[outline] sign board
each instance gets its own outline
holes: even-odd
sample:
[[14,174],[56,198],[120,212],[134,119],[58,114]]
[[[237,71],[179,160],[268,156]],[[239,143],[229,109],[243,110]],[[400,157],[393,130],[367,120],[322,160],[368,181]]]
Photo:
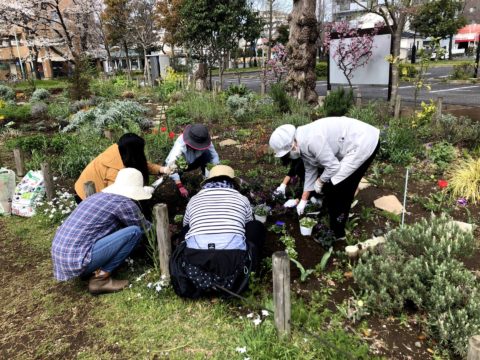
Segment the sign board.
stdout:
[[[373,53],[368,63],[354,71],[351,81],[353,85],[388,85],[389,81],[389,63],[385,58],[390,54],[391,34],[385,34],[383,35],[376,35],[374,38],[372,53]],[[334,59],[333,55],[338,47],[340,39],[332,39],[330,43],[330,67],[329,72],[331,84],[343,84],[348,85],[348,81],[342,71],[338,66]],[[342,41],[350,41],[346,39]]]

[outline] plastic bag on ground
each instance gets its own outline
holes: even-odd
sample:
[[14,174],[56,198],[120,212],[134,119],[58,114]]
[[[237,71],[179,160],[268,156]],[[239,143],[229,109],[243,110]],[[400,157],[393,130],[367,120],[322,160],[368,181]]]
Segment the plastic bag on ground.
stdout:
[[43,175],[41,171],[29,171],[22,179],[15,189],[15,192],[12,203],[12,214],[24,217],[31,217],[35,215],[35,209],[39,200],[43,198],[45,194],[45,188]]
[[12,202],[15,190],[15,173],[11,170],[4,168],[0,168],[0,216],[7,216],[11,214],[11,210]]

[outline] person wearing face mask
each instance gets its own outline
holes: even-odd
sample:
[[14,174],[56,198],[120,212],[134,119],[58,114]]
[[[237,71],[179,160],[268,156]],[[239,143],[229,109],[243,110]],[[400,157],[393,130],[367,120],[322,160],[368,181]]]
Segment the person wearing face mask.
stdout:
[[[176,160],[183,155],[189,167],[184,171],[189,171],[200,168],[204,177],[207,178],[209,173],[206,165],[210,163],[217,166],[220,162],[219,157],[212,142],[208,129],[205,125],[199,124],[189,125],[184,129],[183,134],[178,137],[165,161],[168,167],[174,168]],[[175,173],[169,176],[174,181],[181,196],[185,198],[189,196],[188,190],[184,186],[181,181],[179,173]]]
[[[310,192],[324,193],[327,209],[330,219],[330,227],[337,239],[343,239],[345,235],[345,226],[357,187],[379,149],[379,129],[355,119],[346,117],[327,117],[297,128],[289,124],[283,125],[274,130],[270,138],[269,145],[274,151],[276,157],[282,157],[288,154],[293,159],[302,158],[305,168],[305,176],[304,191],[301,199],[297,206],[297,214],[303,215]],[[319,167],[325,168],[319,176]]]

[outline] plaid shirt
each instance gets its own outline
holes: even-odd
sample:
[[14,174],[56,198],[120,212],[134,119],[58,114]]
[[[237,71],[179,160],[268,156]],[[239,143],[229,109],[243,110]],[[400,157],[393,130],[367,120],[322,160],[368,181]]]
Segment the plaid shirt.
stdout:
[[52,245],[52,256],[55,279],[62,281],[81,275],[84,270],[91,260],[92,247],[96,241],[124,227],[135,225],[144,228],[148,228],[152,225],[146,220],[136,202],[124,196],[100,192],[93,195],[82,202],[59,228],[56,233]]

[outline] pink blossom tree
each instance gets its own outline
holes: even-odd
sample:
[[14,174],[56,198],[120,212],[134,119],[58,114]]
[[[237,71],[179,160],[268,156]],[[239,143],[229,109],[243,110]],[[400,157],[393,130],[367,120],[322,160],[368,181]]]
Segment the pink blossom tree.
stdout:
[[351,89],[352,87],[352,80],[355,70],[366,65],[369,61],[373,53],[374,45],[374,38],[378,33],[379,29],[383,26],[383,23],[377,23],[373,29],[366,30],[362,31],[357,28],[352,26],[346,21],[332,23],[326,24],[325,30],[324,45],[326,49],[330,50],[332,37],[339,40],[337,45],[333,50],[333,59],[344,75]]
[[287,64],[287,54],[284,45],[278,43],[272,48],[272,52],[273,56],[271,58],[267,63],[268,70],[266,75],[267,83],[271,84],[274,83],[278,83],[282,81],[288,72]]

